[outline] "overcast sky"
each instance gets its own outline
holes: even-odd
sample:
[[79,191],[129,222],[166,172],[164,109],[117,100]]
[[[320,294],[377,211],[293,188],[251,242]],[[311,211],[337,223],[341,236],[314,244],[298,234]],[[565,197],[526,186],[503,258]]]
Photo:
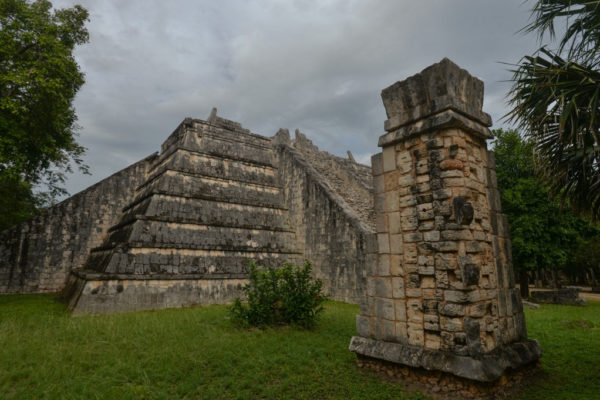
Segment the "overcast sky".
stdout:
[[90,42],[76,49],[76,57],[86,76],[86,82],[76,97],[75,105],[81,127],[79,142],[88,149],[85,159],[93,176],[71,175],[65,187],[73,194],[159,149],[160,145],[185,117],[206,119],[214,105],[220,116],[240,122],[255,133],[271,136],[280,128],[300,129],[323,150],[342,156],[350,149],[357,160],[368,164],[372,154],[378,152],[377,139],[382,134],[385,112],[380,97],[380,90],[447,57],[485,82],[484,110],[492,115],[495,128],[503,125],[499,118],[506,113],[505,96],[511,75],[505,63],[514,63],[537,47],[535,36],[516,33],[528,22],[532,2],[520,0],[381,0],[377,1],[323,0],[306,1],[194,0],[53,0],[58,9],[80,3],[90,12]]

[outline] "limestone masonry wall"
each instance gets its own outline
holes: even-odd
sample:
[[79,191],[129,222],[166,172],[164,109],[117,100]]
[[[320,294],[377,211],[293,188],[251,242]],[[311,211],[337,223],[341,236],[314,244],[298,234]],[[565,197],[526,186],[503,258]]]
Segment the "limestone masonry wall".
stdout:
[[135,188],[144,181],[148,166],[156,155],[151,155],[103,180],[41,213],[33,218],[0,233],[0,293],[31,293],[56,292],[64,287],[71,269],[81,267],[88,256],[91,249],[100,245],[109,227],[118,221],[123,207],[133,199]]
[[[148,157],[53,207],[36,217],[0,234],[0,293],[60,292],[70,282],[65,292],[77,313],[113,312],[228,301],[236,291],[231,282],[242,282],[246,275],[244,260],[249,257],[261,264],[278,265],[282,262],[299,262],[301,258],[311,259],[315,276],[323,280],[325,290],[333,299],[358,303],[365,290],[365,263],[371,262],[367,250],[374,252],[374,213],[371,168],[321,151],[299,132],[294,141],[279,134],[273,139],[251,133],[239,124],[219,117],[215,113],[207,121],[187,119],[166,139],[159,154]],[[178,277],[189,280],[185,285],[164,283]],[[127,286],[136,280],[150,280],[142,285]],[[218,282],[226,276],[230,283]]]
[[[276,150],[279,160],[279,171],[290,216],[291,226],[295,227],[299,247],[306,258],[313,262],[315,276],[323,281],[325,290],[335,300],[358,303],[364,294],[366,263],[373,262],[371,259],[375,241],[372,216],[373,212],[371,185],[372,178],[362,173],[368,167],[321,152],[300,133],[296,133],[296,140],[291,141],[287,132],[281,131],[275,138]],[[343,183],[336,185],[335,180],[346,182],[347,188],[342,189]],[[327,174],[321,173],[314,166],[323,171],[328,170]],[[355,166],[347,165],[347,161]]]
[[515,369],[536,361],[541,353],[538,343],[528,339],[520,296],[514,285],[508,226],[501,210],[493,158],[486,148],[486,140],[491,138],[491,117],[482,111],[483,83],[446,58],[416,74],[381,91],[388,118],[384,126],[387,133],[379,138],[380,153],[372,157],[375,198],[377,245],[376,264],[367,264],[367,289],[357,322],[358,336],[353,337],[349,348],[360,356],[388,361],[408,366],[440,371],[476,381],[489,382],[498,380],[507,369]]

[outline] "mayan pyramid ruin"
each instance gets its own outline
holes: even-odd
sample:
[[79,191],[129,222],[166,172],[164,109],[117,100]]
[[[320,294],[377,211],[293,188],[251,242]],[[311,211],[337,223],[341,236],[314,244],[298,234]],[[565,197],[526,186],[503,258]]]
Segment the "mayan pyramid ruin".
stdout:
[[165,141],[160,150],[19,225],[0,233],[0,293],[62,292],[74,314],[99,314],[229,302],[238,295],[248,276],[248,260],[273,267],[309,259],[330,298],[362,305],[356,331],[349,347],[365,365],[410,367],[415,371],[434,371],[474,382],[496,382],[509,371],[534,363],[542,355],[538,342],[528,339],[519,291],[515,287],[508,223],[501,209],[493,155],[487,149],[486,140],[491,138],[491,117],[482,111],[484,83],[446,59],[383,90],[382,97],[388,118],[378,142],[383,151],[372,158],[372,168],[320,150],[299,130],[292,139],[284,128],[271,137],[256,134],[212,112],[207,120],[186,118]]
[[357,303],[363,290],[367,242],[373,231],[372,179],[369,167],[321,151],[298,130],[293,141],[286,130],[281,130],[272,138],[252,133],[238,123],[220,117],[214,108],[207,120],[186,118],[164,142],[159,153],[153,154],[44,212],[31,220],[3,232],[0,247],[0,293],[62,292],[74,314],[98,314],[228,302],[240,295],[240,289],[247,281],[249,259],[261,265],[280,266],[285,263],[301,264],[307,258],[313,262],[315,275],[321,279],[332,298]]

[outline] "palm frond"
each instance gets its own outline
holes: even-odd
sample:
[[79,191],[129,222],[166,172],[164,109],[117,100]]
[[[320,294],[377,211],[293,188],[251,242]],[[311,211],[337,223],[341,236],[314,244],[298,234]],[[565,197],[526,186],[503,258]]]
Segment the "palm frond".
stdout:
[[559,193],[575,207],[582,211],[589,210],[594,215],[600,218],[600,172],[598,164],[600,157],[600,71],[595,70],[591,64],[568,61],[557,54],[545,48],[541,48],[535,55],[524,57],[512,72],[514,84],[509,93],[509,103],[512,109],[506,116],[507,121],[514,123],[520,128],[534,141],[537,168],[546,178],[555,192]]
[[556,39],[556,25],[559,21],[565,23],[565,33],[559,43],[558,54],[566,50],[567,58],[575,60],[594,60],[598,63],[597,54],[597,49],[600,42],[600,0],[538,0],[532,11],[532,22],[522,30],[526,32],[537,32],[541,41],[545,34],[549,34],[551,39]]

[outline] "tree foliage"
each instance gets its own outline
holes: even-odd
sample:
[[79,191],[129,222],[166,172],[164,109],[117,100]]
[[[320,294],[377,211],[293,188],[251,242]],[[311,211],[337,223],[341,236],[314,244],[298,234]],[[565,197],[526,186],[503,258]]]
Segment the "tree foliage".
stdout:
[[[532,12],[533,20],[524,30],[538,33],[541,41],[549,34],[551,40],[559,39],[556,51],[543,46],[534,54],[525,56],[513,71],[513,85],[509,93],[509,102],[513,108],[507,115],[508,121],[513,122],[534,142],[536,169],[548,183],[551,191],[569,202],[578,211],[600,218],[600,170],[598,164],[600,153],[600,55],[598,51],[600,44],[600,0],[538,0]],[[565,30],[560,39],[556,37],[556,25],[565,22]]]
[[517,270],[571,270],[578,264],[574,261],[578,252],[583,251],[582,245],[588,242],[590,238],[600,233],[599,229],[588,221],[574,214],[568,205],[563,206],[559,198],[552,193],[547,185],[534,172],[534,163],[533,152],[536,145],[530,140],[524,139],[516,130],[494,130],[493,150],[496,160],[498,184],[503,209],[509,220],[514,265]]
[[53,10],[50,2],[46,0],[0,0],[0,196],[13,190],[12,199],[2,198],[0,202],[9,203],[17,210],[12,220],[17,219],[31,209],[32,186],[43,183],[49,186],[51,196],[65,191],[59,186],[64,180],[63,171],[70,171],[73,163],[85,169],[81,161],[84,149],[76,141],[76,116],[72,103],[75,95],[84,82],[84,77],[72,54],[75,46],[87,42],[89,36],[84,24],[88,19],[88,12],[79,5],[67,9]]

